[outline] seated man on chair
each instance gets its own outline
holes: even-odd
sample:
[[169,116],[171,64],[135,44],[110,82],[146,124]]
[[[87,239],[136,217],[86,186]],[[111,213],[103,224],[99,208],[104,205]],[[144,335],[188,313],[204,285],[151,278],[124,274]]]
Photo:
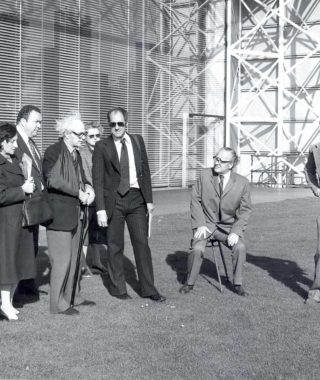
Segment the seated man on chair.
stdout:
[[200,176],[192,191],[191,206],[191,216],[194,235],[191,251],[188,258],[188,277],[186,282],[179,291],[182,293],[189,293],[193,288],[201,267],[208,238],[220,241],[228,247],[232,252],[233,276],[233,289],[235,293],[241,296],[249,295],[245,291],[242,285],[242,277],[243,265],[246,260],[246,247],[244,243],[243,236],[251,211],[250,185],[247,179],[242,176],[235,173],[232,170],[238,162],[238,158],[234,150],[227,147],[220,149],[214,159],[214,164],[213,168],[207,168],[202,171]]

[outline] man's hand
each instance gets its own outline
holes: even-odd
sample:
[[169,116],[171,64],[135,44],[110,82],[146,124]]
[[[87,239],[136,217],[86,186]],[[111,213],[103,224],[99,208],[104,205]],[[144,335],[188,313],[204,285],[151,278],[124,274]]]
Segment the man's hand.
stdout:
[[202,227],[198,227],[195,233],[194,237],[197,239],[206,238],[206,233],[208,233],[208,236],[212,234],[212,230],[211,232],[206,226],[200,226]]
[[154,210],[154,206],[153,203],[149,203],[145,204],[147,205],[148,214],[152,214],[153,210]]
[[102,227],[107,227],[108,225],[107,219],[107,214],[105,210],[101,210],[97,211],[97,221],[99,226]]
[[232,233],[228,235],[227,241],[228,245],[232,247],[236,244],[237,244],[239,240],[239,236],[236,234],[234,233]]
[[88,195],[87,201],[87,205],[88,205],[92,204],[95,198],[95,194],[93,189],[90,185],[86,184],[85,187],[85,191]]
[[79,190],[79,196],[78,196],[81,203],[83,204],[87,204],[88,194],[85,192],[81,190]]

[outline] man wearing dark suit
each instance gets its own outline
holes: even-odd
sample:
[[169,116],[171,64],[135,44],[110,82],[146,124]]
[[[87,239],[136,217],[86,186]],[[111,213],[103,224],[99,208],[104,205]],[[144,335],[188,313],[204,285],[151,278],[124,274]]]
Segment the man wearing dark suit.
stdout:
[[251,212],[250,188],[248,180],[232,171],[238,160],[236,153],[233,149],[225,147],[219,150],[214,160],[214,167],[203,170],[197,182],[193,188],[191,203],[191,212],[192,226],[194,233],[194,237],[191,251],[188,258],[188,276],[187,281],[180,290],[180,293],[189,293],[193,288],[201,267],[205,251],[206,242],[209,236],[225,244],[232,252],[233,274],[233,289],[235,293],[241,296],[247,295],[242,285],[243,277],[242,273],[244,264],[246,259],[246,248],[243,235]]
[[[320,197],[320,185],[319,181],[320,171],[320,144],[316,144],[312,146],[311,145],[308,158],[305,169],[306,180],[310,187],[313,193],[316,197]],[[314,257],[315,265],[315,269],[314,280],[312,285],[309,290],[308,294],[307,303],[320,303],[320,244],[320,216],[318,216],[316,220],[317,228],[317,243],[316,252]]]
[[119,107],[108,112],[108,119],[111,129],[111,135],[96,144],[93,156],[93,182],[96,195],[96,204],[98,223],[101,227],[108,227],[107,239],[108,249],[107,262],[110,282],[109,291],[111,295],[120,299],[127,299],[132,298],[127,294],[123,262],[124,242],[124,222],[127,224],[133,248],[141,290],[141,297],[147,297],[156,302],[162,302],[166,298],[159,294],[154,285],[154,280],[151,253],[148,243],[148,226],[147,213],[151,214],[153,210],[151,179],[147,155],[143,139],[140,135],[130,135],[126,133],[127,119],[127,111]]
[[[48,147],[45,152],[43,162],[43,173],[47,182],[48,196],[53,213],[53,219],[47,226],[48,253],[51,265],[50,284],[50,312],[68,315],[79,314],[78,310],[70,307],[80,236],[81,225],[80,218],[81,214],[80,205],[90,205],[94,199],[94,192],[91,186],[86,181],[82,166],[81,158],[78,151],[86,135],[85,128],[78,113],[65,117],[57,122],[57,130],[62,137],[60,141]],[[68,168],[68,174],[63,177],[63,182],[53,178],[54,167],[62,154],[63,157],[64,168]],[[92,301],[84,300],[80,294],[79,275],[78,277],[74,305],[91,306],[96,304]],[[60,164],[59,173],[63,170]]]
[[[26,154],[32,161],[31,177],[33,178],[35,185],[35,190],[32,196],[38,196],[43,191],[44,187],[42,172],[41,154],[33,138],[35,138],[41,126],[42,120],[41,112],[38,107],[31,105],[26,105],[19,111],[16,122],[17,134],[17,141],[18,147],[15,153],[21,163],[22,156]],[[32,251],[34,256],[36,256],[38,251],[39,229],[39,224],[32,227],[27,227],[23,229],[21,249],[25,252],[27,251]],[[34,279],[20,281],[18,288],[18,293],[38,296],[38,290]]]

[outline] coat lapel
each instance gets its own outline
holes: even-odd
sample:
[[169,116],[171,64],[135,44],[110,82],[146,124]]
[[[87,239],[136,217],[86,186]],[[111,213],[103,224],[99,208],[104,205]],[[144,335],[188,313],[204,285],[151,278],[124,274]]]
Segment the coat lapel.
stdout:
[[34,169],[40,173],[41,168],[38,167],[28,147],[23,139],[19,133],[18,134],[18,145],[22,154],[21,155],[22,157],[23,153],[24,153],[28,155],[32,161],[32,165]]
[[23,176],[23,173],[21,168],[19,165],[18,159],[15,157],[13,157],[13,159],[12,163],[11,163],[5,159],[1,154],[0,157],[0,165],[3,165],[6,171],[10,172],[11,173],[21,175]]
[[118,155],[114,141],[112,135],[111,135],[105,140],[107,153],[110,156],[111,162],[115,169],[120,173],[120,164]]
[[214,172],[213,168],[211,172],[211,176],[210,180],[214,189],[216,192],[218,196],[220,196],[219,185],[218,175]]
[[135,161],[136,170],[137,176],[138,177],[141,172],[141,154],[139,146],[137,144],[136,139],[131,136],[133,135],[129,135],[133,149],[133,150]]
[[234,184],[235,180],[233,173],[234,172],[231,172],[229,180],[226,185],[223,192],[222,197],[224,197],[232,188]]

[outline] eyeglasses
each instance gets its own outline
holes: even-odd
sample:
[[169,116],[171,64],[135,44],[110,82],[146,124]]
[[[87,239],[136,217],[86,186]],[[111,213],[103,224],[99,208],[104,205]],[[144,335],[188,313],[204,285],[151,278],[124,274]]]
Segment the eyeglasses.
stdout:
[[91,134],[87,136],[91,139],[97,137],[95,138],[100,138],[101,135],[99,133],[97,134]]
[[120,127],[124,127],[125,125],[125,123],[123,122],[110,122],[110,126],[113,128],[117,126],[118,125]]
[[73,131],[71,132],[81,139],[86,137],[87,136],[87,132],[77,133]]
[[233,161],[226,161],[221,159],[221,158],[214,156],[213,155],[213,159],[218,163],[223,164],[231,163]]

